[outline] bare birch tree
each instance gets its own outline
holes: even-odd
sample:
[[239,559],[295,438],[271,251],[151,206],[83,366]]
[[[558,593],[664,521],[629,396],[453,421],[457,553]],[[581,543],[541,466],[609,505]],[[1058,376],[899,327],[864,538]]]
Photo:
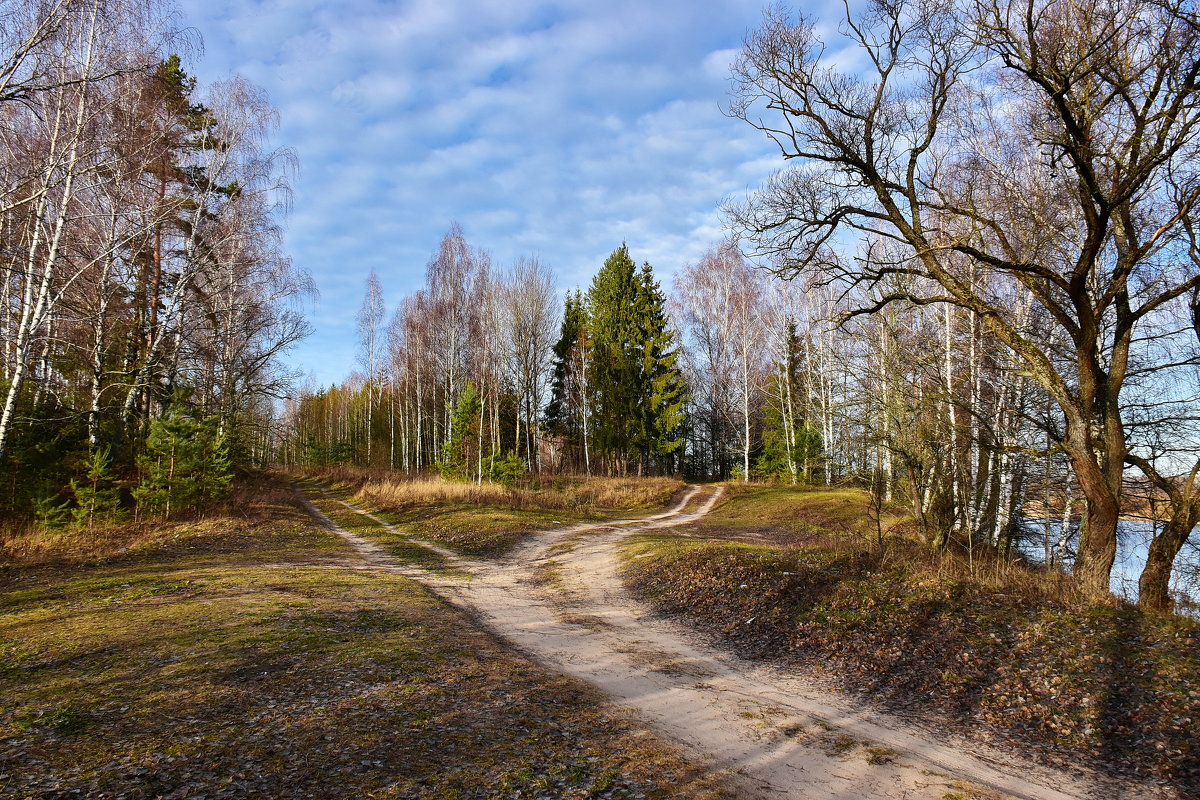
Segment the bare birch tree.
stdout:
[[[45,19],[28,16],[30,7],[19,8],[13,18],[26,36],[0,75],[12,98],[22,98],[31,108],[8,133],[10,153],[21,152],[28,158],[30,173],[14,184],[17,193],[4,204],[9,210],[19,209],[24,220],[13,227],[20,232],[20,252],[14,251],[6,268],[6,283],[20,292],[19,308],[8,332],[11,338],[6,367],[7,386],[0,416],[0,462],[9,442],[16,412],[38,348],[46,345],[49,326],[65,292],[94,266],[94,260],[65,264],[64,255],[71,229],[81,216],[78,198],[82,186],[100,166],[98,144],[91,135],[92,125],[108,97],[98,90],[98,82],[140,66],[144,51],[127,49],[138,42],[141,32],[120,7],[95,0],[87,3],[47,6]],[[103,262],[107,253],[94,256]]]
[[381,354],[384,341],[383,326],[386,310],[382,286],[377,272],[372,269],[368,275],[364,299],[356,316],[356,324],[359,343],[358,361],[365,371],[367,397],[366,444],[366,462],[369,466],[372,462],[372,444],[374,428],[374,412],[381,361]]
[[518,259],[505,278],[507,301],[505,320],[509,369],[518,399],[517,441],[524,438],[526,462],[531,470],[538,470],[538,422],[547,386],[549,363],[557,319],[556,301],[551,271],[537,257]]

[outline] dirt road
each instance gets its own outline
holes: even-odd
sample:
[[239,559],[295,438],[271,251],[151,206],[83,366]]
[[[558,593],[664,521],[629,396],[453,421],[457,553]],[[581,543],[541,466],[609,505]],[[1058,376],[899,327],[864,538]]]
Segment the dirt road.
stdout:
[[[349,540],[369,567],[409,575],[470,612],[488,628],[543,663],[598,687],[661,732],[728,773],[742,796],[758,798],[941,800],[948,797],[1011,797],[1026,800],[1061,800],[1118,794],[986,749],[922,731],[791,675],[724,653],[681,625],[657,615],[625,589],[619,577],[616,544],[630,534],[685,524],[706,515],[721,497],[722,489],[693,487],[671,510],[648,518],[569,526],[533,537],[502,559],[486,562],[464,559],[431,544],[408,538],[437,551],[471,579],[450,577],[399,564],[377,545],[337,526],[309,503],[309,509],[327,528]],[[385,522],[346,502],[331,498],[389,528]]]

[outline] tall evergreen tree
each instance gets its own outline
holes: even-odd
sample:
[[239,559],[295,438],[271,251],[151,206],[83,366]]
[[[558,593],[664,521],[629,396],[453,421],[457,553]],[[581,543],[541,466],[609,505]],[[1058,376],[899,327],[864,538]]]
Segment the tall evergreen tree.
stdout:
[[644,471],[647,460],[656,461],[663,471],[673,471],[675,455],[683,440],[685,384],[678,362],[679,353],[666,311],[666,300],[648,262],[644,263],[636,282],[635,307],[638,336],[634,348],[640,352],[638,412],[637,421],[639,425],[634,444],[640,456],[639,471]]
[[586,316],[581,293],[577,290],[566,295],[564,310],[559,339],[553,347],[554,360],[551,387],[551,398],[545,410],[545,425],[551,432],[561,435],[570,435],[573,416],[569,395],[572,352],[586,324]]
[[627,245],[623,244],[611,254],[595,277],[587,295],[587,307],[593,339],[593,373],[596,390],[595,427],[595,440],[599,448],[619,471],[627,469],[631,440],[638,427],[641,372],[639,343],[641,339],[637,307],[638,282],[635,263],[630,256]]
[[670,330],[663,295],[648,263],[639,271],[624,244],[610,255],[594,280],[586,300],[593,341],[593,370],[596,393],[596,442],[616,468],[623,473],[636,458],[638,472],[644,472],[654,464],[669,471],[673,466],[675,453],[682,441],[684,382],[678,366],[674,338]]

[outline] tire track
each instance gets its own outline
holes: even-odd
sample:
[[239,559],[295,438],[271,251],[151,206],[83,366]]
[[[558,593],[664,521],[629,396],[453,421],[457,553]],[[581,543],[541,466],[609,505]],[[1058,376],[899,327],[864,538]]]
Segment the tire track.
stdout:
[[[417,579],[440,596],[472,613],[486,627],[545,665],[591,683],[665,734],[725,770],[745,796],[758,798],[940,800],[949,795],[1050,800],[1122,796],[1108,787],[1088,786],[1063,773],[1015,761],[1011,754],[940,739],[779,670],[726,653],[634,598],[621,582],[617,546],[626,536],[683,525],[709,514],[725,490],[696,486],[667,511],[645,518],[580,524],[534,535],[501,560],[483,562],[465,559],[444,548],[406,536],[470,574],[470,580],[455,579],[399,563],[381,547],[336,525],[305,498],[301,500],[323,526],[346,539],[369,565]],[[406,534],[350,502],[329,498],[399,535]]]

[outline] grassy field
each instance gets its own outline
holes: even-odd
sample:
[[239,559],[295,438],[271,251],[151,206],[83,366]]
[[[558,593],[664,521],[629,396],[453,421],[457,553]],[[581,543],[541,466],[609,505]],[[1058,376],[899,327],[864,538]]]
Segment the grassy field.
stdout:
[[[312,482],[332,495],[357,504],[414,537],[471,557],[492,557],[504,554],[523,538],[535,532],[578,522],[641,516],[660,510],[685,487],[682,481],[670,478],[590,479],[566,478],[512,488],[495,485],[448,482],[435,479],[404,481],[347,471],[312,475]],[[340,513],[336,520],[357,524],[327,504],[320,505],[323,511]],[[404,543],[393,540],[389,546],[400,546]],[[366,530],[374,536],[383,532]]]
[[389,528],[341,504],[338,500],[353,500],[349,492],[306,480],[296,484],[314,506],[334,523],[349,532],[367,539],[380,546],[393,558],[407,566],[413,566],[446,576],[467,577],[465,573],[450,563],[445,556],[422,543],[428,541],[415,536],[408,528]]
[[294,506],[285,484],[262,481],[236,499],[239,514],[112,537],[107,552],[102,543],[9,542],[9,559],[0,570],[0,797],[334,797],[475,798],[503,796],[584,798],[719,797],[713,779],[689,768],[668,748],[615,713],[589,688],[542,670],[499,644],[414,583],[392,575],[354,569],[354,555],[338,538],[314,527]]
[[1177,789],[1181,797],[1200,796],[1200,747],[1193,734],[1200,715],[1200,624],[1192,620],[1144,615],[1128,605],[1093,606],[1082,601],[1065,578],[974,553],[938,554],[907,536],[902,514],[885,515],[887,548],[878,547],[865,493],[855,490],[744,487],[702,522],[664,533],[634,537],[625,543],[626,577],[643,596],[707,630],[744,654],[775,660],[906,713],[991,737],[1023,750],[1041,750],[1048,759],[1068,766],[1083,762],[1128,776],[1151,777]]
[[714,533],[722,538],[741,537],[749,541],[765,540],[778,545],[800,545],[820,542],[831,547],[849,548],[868,545],[876,540],[881,526],[885,534],[902,535],[908,531],[912,521],[907,515],[895,509],[886,509],[879,523],[868,513],[868,493],[858,488],[832,487],[797,488],[734,483],[728,486],[729,498],[716,507],[711,514],[698,523],[698,529],[705,530],[711,527]]

